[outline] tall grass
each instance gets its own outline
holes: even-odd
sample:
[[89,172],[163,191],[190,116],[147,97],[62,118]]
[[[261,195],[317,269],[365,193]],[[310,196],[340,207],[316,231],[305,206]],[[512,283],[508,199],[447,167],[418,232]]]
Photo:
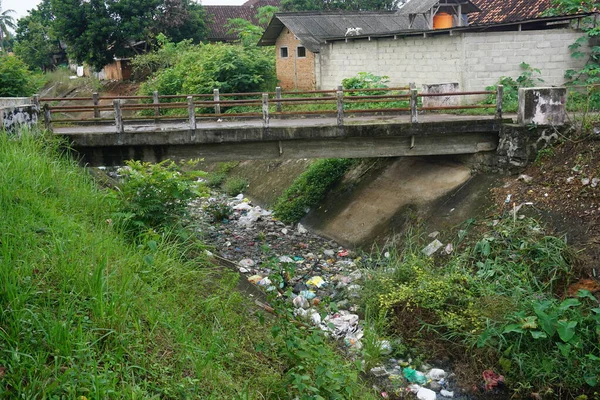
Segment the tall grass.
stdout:
[[[4,371],[0,386],[0,398],[75,398],[83,395],[90,399],[119,398],[236,398],[243,394],[252,398],[277,397],[284,390],[280,382],[282,366],[269,351],[269,336],[265,328],[249,316],[244,299],[234,289],[238,276],[211,268],[206,262],[186,258],[190,246],[159,239],[136,247],[122,238],[106,219],[112,209],[109,199],[78,167],[56,157],[56,143],[26,134],[17,140],[1,133],[0,138],[0,281],[0,366]],[[262,353],[254,352],[254,343],[266,343]]]

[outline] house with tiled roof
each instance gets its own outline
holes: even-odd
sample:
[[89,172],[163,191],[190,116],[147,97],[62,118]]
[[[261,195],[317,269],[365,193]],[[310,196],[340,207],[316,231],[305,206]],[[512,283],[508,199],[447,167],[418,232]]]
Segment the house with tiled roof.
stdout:
[[582,34],[576,29],[577,21],[586,15],[543,16],[543,12],[550,7],[550,0],[410,0],[394,12],[326,12],[276,13],[258,44],[276,47],[278,81],[281,87],[288,90],[331,89],[340,85],[343,79],[354,76],[360,71],[389,76],[391,86],[402,86],[410,82],[421,84],[457,82],[461,90],[480,90],[495,83],[503,76],[518,77],[522,72],[520,65],[524,62],[542,71],[542,79],[549,85],[563,85],[565,70],[580,68],[586,60],[572,58],[569,47]]
[[209,5],[203,6],[206,17],[207,40],[213,42],[232,42],[237,39],[237,35],[228,33],[227,23],[229,19],[241,18],[249,21],[253,24],[259,26],[259,22],[256,16],[259,8],[265,6],[272,6],[279,7],[281,0],[248,0],[243,4],[238,6],[228,5]]

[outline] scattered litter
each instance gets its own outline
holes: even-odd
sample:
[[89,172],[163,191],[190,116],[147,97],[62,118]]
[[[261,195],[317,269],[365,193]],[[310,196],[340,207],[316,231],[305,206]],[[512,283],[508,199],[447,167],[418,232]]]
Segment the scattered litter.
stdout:
[[326,256],[329,257],[333,257],[335,254],[336,253],[332,250],[326,250],[322,253]]
[[304,234],[308,233],[308,230],[301,224],[299,222],[296,229],[299,234]]
[[317,288],[321,288],[325,286],[326,284],[322,277],[318,276],[314,276],[305,283],[309,286],[313,286]]
[[243,259],[238,262],[238,265],[243,268],[250,268],[254,266],[255,266],[255,262],[251,259]]
[[384,255],[385,258],[388,259],[390,258],[390,252],[385,252]]
[[293,299],[293,303],[294,307],[298,308],[302,308],[306,309],[310,308],[310,305],[308,301],[304,296],[298,295]]
[[287,235],[289,231],[288,230],[287,228],[283,228],[281,231],[281,233],[284,233],[282,234]]
[[582,185],[585,186],[589,185],[590,183],[590,179],[588,178],[583,178],[581,181]]
[[512,196],[512,194],[508,194],[505,200],[506,205],[507,204],[510,203]]
[[316,294],[312,291],[306,290],[304,290],[300,292],[299,295],[307,299],[307,300],[311,300],[315,298],[316,296]]
[[502,389],[504,386],[504,377],[496,373],[492,370],[485,370],[482,374],[485,384],[485,390],[490,391],[494,389]]
[[455,397],[454,396],[454,392],[452,391],[450,391],[443,389],[440,391],[440,395],[444,397],[451,398]]
[[338,251],[338,256],[341,257],[347,257],[349,255],[349,251],[347,250],[342,250]]
[[596,178],[593,178],[591,182],[591,187],[597,187],[598,183],[600,183],[600,179]]
[[530,176],[525,174],[522,174],[518,176],[517,180],[520,180],[526,183],[530,183],[533,179],[534,178]]
[[254,275],[250,277],[249,276],[248,281],[251,283],[256,284],[263,279],[263,277],[259,275]]
[[439,231],[435,231],[431,233],[427,236],[429,237],[433,239],[434,239],[438,236],[440,232]]
[[420,400],[435,400],[437,396],[436,395],[436,394],[433,390],[422,387],[418,385],[411,385],[410,384],[409,389],[411,392],[416,394],[417,398]]
[[259,286],[268,286],[272,283],[268,277],[266,277],[257,282],[258,287]]
[[287,256],[280,256],[279,258],[279,262],[282,263],[293,263],[294,261],[291,257]]
[[573,182],[575,178],[573,177],[569,177],[566,179],[566,183],[569,184]]
[[379,342],[379,346],[381,354],[386,355],[388,355],[392,353],[392,347],[391,343],[387,340],[382,340]]
[[453,247],[452,243],[448,243],[445,248],[444,251],[444,253],[448,255],[452,253],[453,251]]
[[432,255],[443,246],[443,243],[436,239],[428,245],[421,252],[427,256],[431,256]]
[[370,373],[376,377],[381,377],[389,375],[389,374],[384,367],[380,366],[379,367],[375,367],[370,370]]
[[424,384],[428,381],[425,375],[421,372],[409,367],[407,367],[403,369],[403,374],[406,379],[411,383]]
[[426,375],[426,377],[432,380],[439,381],[447,376],[447,373],[442,369],[436,368],[432,368]]

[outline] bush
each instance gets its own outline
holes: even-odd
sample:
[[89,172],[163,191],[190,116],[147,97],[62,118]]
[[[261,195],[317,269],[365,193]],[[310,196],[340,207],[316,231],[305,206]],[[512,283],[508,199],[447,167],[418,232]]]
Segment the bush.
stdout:
[[181,218],[187,216],[187,201],[204,193],[203,186],[195,181],[200,173],[187,173],[182,171],[174,162],[167,160],[157,164],[145,163],[137,161],[127,161],[127,167],[121,170],[125,180],[120,191],[114,193],[119,202],[119,211],[113,215],[121,222],[127,230],[137,233],[149,229],[155,229],[168,228],[179,222]]
[[319,203],[338,180],[344,175],[347,170],[354,162],[349,159],[323,159],[315,162],[302,174],[292,184],[277,201],[274,207],[275,215],[284,222],[291,223],[298,221],[307,213],[309,208]]
[[[533,87],[544,82],[543,79],[539,78],[541,71],[524,62],[521,62],[520,67],[523,71],[516,79],[509,77],[501,77],[499,80],[497,85],[486,87],[486,90],[491,91],[489,90],[495,91],[498,85],[503,85],[503,108],[504,112],[516,112],[518,107],[518,89],[521,88]],[[486,100],[485,104],[494,104],[496,101],[496,95],[490,95]]]
[[0,97],[27,97],[36,93],[41,86],[41,79],[29,71],[25,63],[19,58],[15,56],[6,54],[0,54]]
[[141,86],[140,92],[145,95],[150,95],[156,90],[162,95],[168,95],[198,93],[212,94],[214,89],[218,89],[223,93],[235,93],[254,92],[271,89],[275,83],[275,65],[272,51],[262,48],[217,43],[191,46],[176,58],[171,66],[161,69],[148,81]]
[[226,179],[222,186],[223,189],[227,195],[231,196],[235,196],[242,193],[246,190],[248,186],[248,182],[246,179],[238,177],[231,177]]

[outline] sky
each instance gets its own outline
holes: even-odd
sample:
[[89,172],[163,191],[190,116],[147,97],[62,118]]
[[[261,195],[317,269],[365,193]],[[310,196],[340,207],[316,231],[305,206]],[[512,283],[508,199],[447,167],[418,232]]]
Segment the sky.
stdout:
[[[28,10],[35,8],[42,0],[1,0],[0,2],[2,10],[12,9],[16,12],[13,15],[15,21],[24,16],[28,14]],[[204,5],[239,5],[245,2],[245,0],[203,0],[202,3]]]

